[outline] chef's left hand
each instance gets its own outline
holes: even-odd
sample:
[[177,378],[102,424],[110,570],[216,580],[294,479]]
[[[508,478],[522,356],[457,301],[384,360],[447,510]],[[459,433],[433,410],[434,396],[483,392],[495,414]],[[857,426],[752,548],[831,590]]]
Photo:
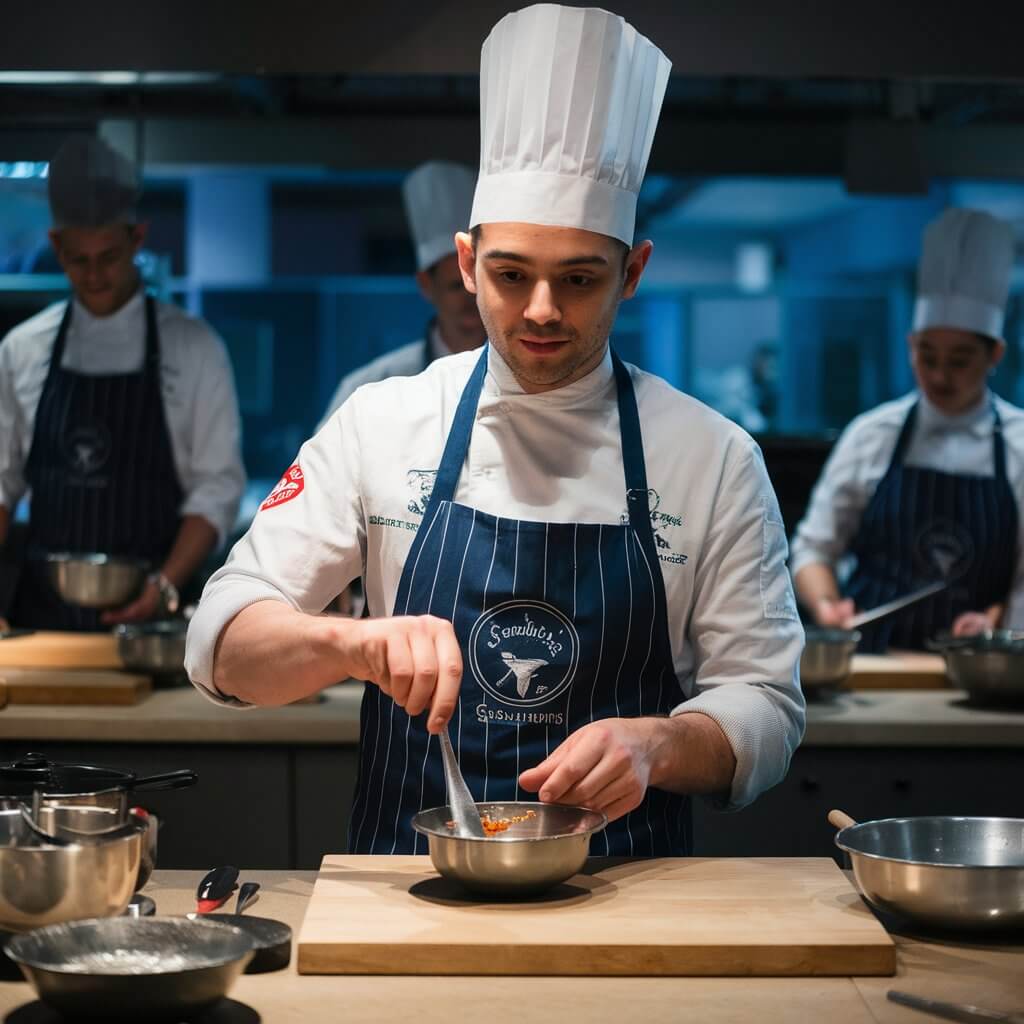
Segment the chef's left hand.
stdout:
[[521,773],[518,784],[529,792],[539,792],[541,802],[581,806],[603,812],[611,822],[640,806],[648,786],[656,747],[651,719],[638,718],[634,719],[610,718],[587,724],[572,734],[539,765]]
[[971,636],[990,631],[995,627],[987,613],[970,611],[963,613],[956,618],[953,624],[952,633],[954,637]]
[[161,607],[161,596],[159,588],[155,582],[147,581],[142,592],[138,598],[126,606],[105,612],[100,618],[103,623],[110,625],[148,621],[156,616]]

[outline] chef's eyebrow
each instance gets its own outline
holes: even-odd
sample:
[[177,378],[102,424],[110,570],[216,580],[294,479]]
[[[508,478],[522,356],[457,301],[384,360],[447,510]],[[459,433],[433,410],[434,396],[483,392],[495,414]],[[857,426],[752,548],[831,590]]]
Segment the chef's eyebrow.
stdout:
[[[585,265],[598,265],[609,266],[609,261],[604,257],[596,253],[571,257],[560,261],[556,265],[562,267]],[[488,260],[507,260],[527,264],[535,262],[525,255],[506,250],[488,250],[483,257]]]

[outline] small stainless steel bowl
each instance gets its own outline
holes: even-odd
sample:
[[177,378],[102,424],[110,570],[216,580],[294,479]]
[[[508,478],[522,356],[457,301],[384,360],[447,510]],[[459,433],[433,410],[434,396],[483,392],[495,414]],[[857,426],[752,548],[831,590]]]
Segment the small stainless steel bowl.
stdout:
[[607,825],[605,814],[583,808],[535,802],[510,802],[506,803],[476,803],[478,812],[493,819],[512,818],[533,812],[533,816],[493,836],[481,838],[457,837],[449,826],[453,816],[447,806],[421,811],[412,820],[413,829],[427,837],[430,858],[440,874],[483,896],[512,897],[536,895],[572,877],[583,867],[588,855],[591,836]]
[[[65,828],[54,828],[52,834],[72,841],[71,845],[59,846],[39,843],[9,811],[4,811],[0,817],[0,930],[22,931],[77,919],[118,915],[125,909],[138,883],[144,843],[149,824],[134,818],[135,827],[113,833],[110,839],[101,834],[85,834],[81,843],[74,841],[75,834]],[[44,807],[39,824],[45,829],[57,821]],[[106,814],[102,808],[93,808],[97,814]]]
[[76,606],[98,609],[117,607],[128,603],[138,595],[142,588],[148,567],[142,560],[111,556],[100,553],[51,553],[47,558],[50,582],[63,601]]
[[128,670],[168,676],[184,673],[185,646],[188,623],[183,620],[167,620],[138,624],[121,624],[114,629],[120,658]]
[[1007,705],[1024,705],[1024,631],[996,630],[968,637],[940,637],[929,645],[932,649],[941,651],[945,660],[947,676],[954,686],[967,692],[971,699],[978,702]]
[[78,921],[44,928],[10,939],[5,953],[16,962],[43,1002],[65,1015],[106,1020],[157,1021],[179,1021],[222,999],[253,956],[253,940],[240,929],[216,922],[167,917],[124,917]]
[[800,662],[800,680],[805,693],[812,693],[818,690],[826,690],[840,686],[850,674],[853,655],[862,636],[859,631],[810,627],[806,629],[806,641]]

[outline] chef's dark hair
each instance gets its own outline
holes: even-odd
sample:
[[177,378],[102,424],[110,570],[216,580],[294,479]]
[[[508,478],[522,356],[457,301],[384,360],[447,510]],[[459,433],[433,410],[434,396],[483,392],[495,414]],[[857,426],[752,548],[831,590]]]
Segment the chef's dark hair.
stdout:
[[[622,268],[624,272],[631,248],[625,243],[618,239],[612,239],[620,249],[622,257]],[[482,225],[474,225],[470,231],[473,245],[474,255],[475,256],[481,235]]]

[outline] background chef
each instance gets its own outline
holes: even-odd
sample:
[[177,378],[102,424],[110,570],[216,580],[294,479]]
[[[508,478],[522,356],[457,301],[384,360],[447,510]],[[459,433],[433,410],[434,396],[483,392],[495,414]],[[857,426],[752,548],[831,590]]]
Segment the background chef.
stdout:
[[[51,242],[72,287],[72,298],[50,306],[12,330],[0,346],[0,543],[5,540],[14,510],[27,489],[32,490],[27,552],[9,616],[13,625],[57,629],[95,629],[106,623],[147,619],[178,604],[178,593],[234,522],[245,480],[239,447],[240,427],[232,374],[225,349],[206,324],[146,295],[134,259],[147,234],[137,215],[138,183],[134,165],[97,138],[69,137],[50,163],[48,188],[52,220]],[[64,604],[45,578],[45,555],[56,551],[97,552],[145,559],[155,568],[141,595],[127,607],[102,614]]]
[[[369,681],[362,710],[360,768],[349,842],[355,852],[394,853],[423,849],[408,822],[415,811],[446,799],[436,733],[448,726],[468,784],[478,800],[539,799],[600,808],[612,819],[594,851],[642,855],[684,853],[691,849],[689,793],[712,793],[720,805],[741,806],[782,777],[802,731],[804,706],[795,673],[803,638],[785,565],[786,545],[779,511],[757,448],[742,430],[659,379],[617,362],[606,343],[619,302],[634,293],[653,246],[632,243],[636,202],[669,72],[665,55],[621,19],[604,11],[541,5],[507,15],[483,47],[481,171],[468,233],[457,239],[463,275],[478,301],[490,342],[484,350],[437,361],[417,378],[398,378],[359,389],[313,439],[208,587],[189,629],[187,664],[192,680],[214,699],[237,705],[289,702],[348,674]],[[342,586],[360,574],[365,579],[371,619],[355,620],[317,616]],[[409,499],[430,478],[423,509]]]
[[[1024,626],[1024,573],[1019,512],[1024,494],[1024,412],[989,392],[986,380],[1005,353],[1002,331],[1014,251],[1011,226],[984,212],[950,208],[926,229],[918,276],[918,291],[908,349],[918,390],[856,418],[841,436],[824,469],[793,542],[792,564],[798,593],[819,624],[844,626],[856,608],[869,609],[933,581],[948,580],[946,590],[862,629],[864,649],[919,648],[938,632],[975,633],[999,624]],[[856,565],[841,597],[834,568],[844,554],[855,555]]]
[[443,161],[431,161],[419,166],[404,179],[402,193],[408,223],[414,240],[417,266],[416,280],[423,298],[433,306],[436,315],[427,323],[423,337],[382,356],[344,377],[332,398],[320,426],[324,425],[330,417],[359,386],[397,376],[411,376],[420,373],[436,358],[477,348],[484,343],[485,338],[474,296],[465,289],[457,258],[454,237],[468,222],[476,179],[470,169],[460,164]]

